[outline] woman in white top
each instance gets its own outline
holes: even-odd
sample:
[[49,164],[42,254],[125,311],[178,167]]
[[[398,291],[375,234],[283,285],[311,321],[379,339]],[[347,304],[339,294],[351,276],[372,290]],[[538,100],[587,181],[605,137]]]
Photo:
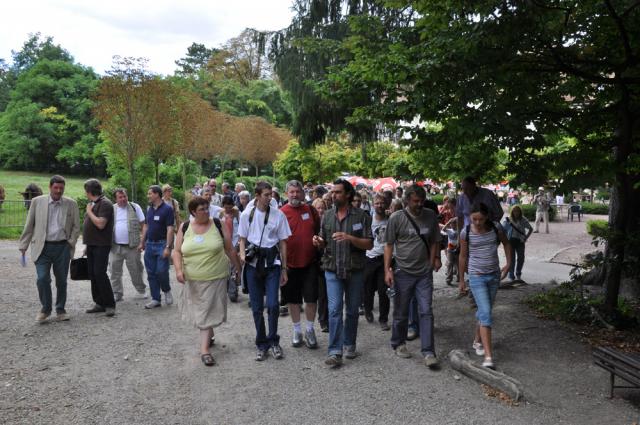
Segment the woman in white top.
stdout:
[[[491,336],[492,332],[492,307],[500,281],[505,278],[511,265],[511,247],[505,234],[499,224],[495,224],[488,219],[489,215],[488,207],[482,203],[477,203],[471,206],[470,218],[471,222],[461,233],[460,238],[459,273],[459,287],[464,288],[464,272],[468,265],[469,285],[477,305],[475,333],[474,341],[472,346],[477,355],[484,356],[482,366],[493,369]],[[504,247],[507,263],[501,270],[500,268],[497,248],[501,242]]]

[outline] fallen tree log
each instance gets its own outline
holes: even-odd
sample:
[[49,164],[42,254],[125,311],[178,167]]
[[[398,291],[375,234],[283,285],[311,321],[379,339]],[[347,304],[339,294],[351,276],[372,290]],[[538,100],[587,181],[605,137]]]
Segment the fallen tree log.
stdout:
[[454,349],[448,355],[449,361],[454,369],[474,380],[492,387],[505,393],[515,401],[520,401],[523,396],[522,384],[515,379],[503,373],[483,367],[473,362],[465,351],[458,349]]

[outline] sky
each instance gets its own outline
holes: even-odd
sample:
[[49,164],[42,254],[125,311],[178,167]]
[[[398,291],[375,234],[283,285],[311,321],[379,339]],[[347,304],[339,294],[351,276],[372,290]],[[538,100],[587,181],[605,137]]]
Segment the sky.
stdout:
[[229,39],[238,35],[247,27],[263,30],[276,30],[288,26],[294,13],[290,9],[293,0],[112,0],[106,1],[84,0],[18,0],[1,3],[0,56],[10,63],[12,50],[18,51],[31,33],[39,32],[44,36],[50,36],[73,56],[76,62],[92,67],[100,74],[111,67],[113,55],[149,58],[148,67],[150,71],[161,74],[173,74],[176,68],[174,61],[185,56],[188,46],[195,42],[211,47],[218,47]]

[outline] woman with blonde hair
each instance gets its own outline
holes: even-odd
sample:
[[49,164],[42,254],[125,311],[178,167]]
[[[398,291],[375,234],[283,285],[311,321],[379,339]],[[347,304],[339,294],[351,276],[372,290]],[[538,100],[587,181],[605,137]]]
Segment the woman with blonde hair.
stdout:
[[513,281],[521,281],[522,270],[525,259],[525,244],[533,231],[533,229],[527,219],[523,215],[520,205],[514,205],[510,211],[510,215],[504,219],[502,225],[505,230],[512,248],[511,265],[509,269],[509,278]]

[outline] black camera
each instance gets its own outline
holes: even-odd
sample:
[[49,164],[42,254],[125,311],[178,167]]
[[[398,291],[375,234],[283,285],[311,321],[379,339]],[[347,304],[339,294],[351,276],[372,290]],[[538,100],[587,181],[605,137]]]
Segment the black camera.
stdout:
[[246,249],[245,250],[245,262],[250,263],[248,262],[252,262],[255,259],[257,251],[257,246],[251,243],[250,243]]

